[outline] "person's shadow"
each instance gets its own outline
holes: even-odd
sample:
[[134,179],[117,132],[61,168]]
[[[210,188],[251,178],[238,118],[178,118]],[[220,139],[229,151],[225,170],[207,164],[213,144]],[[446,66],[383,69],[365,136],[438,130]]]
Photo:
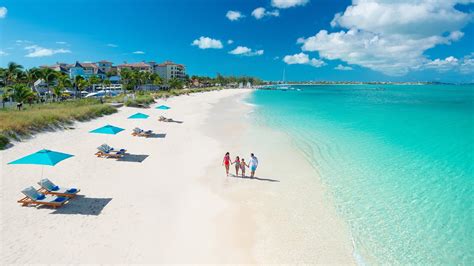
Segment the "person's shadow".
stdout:
[[249,176],[245,176],[243,177],[239,175],[240,176],[237,176],[233,174],[232,175],[231,173],[232,177],[237,178],[253,180],[265,181],[270,182],[280,182],[279,180],[267,178],[263,178],[255,176],[252,178]]

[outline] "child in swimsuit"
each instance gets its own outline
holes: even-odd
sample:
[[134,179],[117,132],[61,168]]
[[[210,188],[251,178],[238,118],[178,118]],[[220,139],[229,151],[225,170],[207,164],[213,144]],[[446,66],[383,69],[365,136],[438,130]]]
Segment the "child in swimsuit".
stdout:
[[239,156],[236,156],[235,161],[231,164],[235,164],[235,167],[236,175],[237,177],[239,172],[240,166],[240,160]]
[[240,164],[241,169],[242,177],[245,177],[245,167],[247,167],[250,165],[246,164],[246,163],[244,159],[242,157]]

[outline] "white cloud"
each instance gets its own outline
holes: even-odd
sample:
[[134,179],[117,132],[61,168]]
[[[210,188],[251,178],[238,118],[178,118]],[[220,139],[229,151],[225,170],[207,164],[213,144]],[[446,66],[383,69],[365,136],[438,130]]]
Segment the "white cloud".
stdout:
[[454,70],[458,71],[464,74],[474,73],[474,53],[472,53],[460,59],[450,56],[443,59],[438,58],[434,60],[429,61],[424,64],[422,68],[425,69],[433,69],[439,72],[445,72],[449,71]]
[[0,19],[3,18],[5,18],[8,12],[8,9],[5,7],[0,7]]
[[207,37],[201,36],[200,38],[193,41],[192,46],[197,46],[201,49],[219,49],[223,48],[223,45],[221,41],[216,39],[214,39]]
[[25,40],[16,40],[15,42],[17,46],[19,46],[32,43],[31,41]]
[[226,17],[231,21],[236,21],[244,17],[245,17],[241,12],[237,11],[234,11],[230,10],[226,13]]
[[286,55],[283,59],[285,63],[290,65],[295,64],[299,64],[310,65],[317,68],[318,68],[323,66],[327,64],[323,61],[315,58],[310,59],[308,54],[303,53],[299,53],[299,54],[290,55]]
[[134,51],[133,54],[145,54],[145,52],[138,50],[139,51]]
[[10,55],[8,53],[2,50],[0,50],[0,56],[5,56]]
[[266,10],[266,9],[262,7],[257,7],[259,8],[254,9],[251,14],[253,16],[258,20],[266,16],[273,16],[277,17],[281,14],[279,14],[279,10],[267,11]]
[[349,66],[345,66],[340,64],[334,68],[335,70],[348,71],[353,70],[353,68]]
[[272,6],[278,8],[283,9],[298,6],[302,6],[306,5],[309,1],[310,0],[272,0],[271,3]]
[[106,46],[114,48],[118,47],[118,45],[110,43],[108,44],[106,44]]
[[334,27],[340,27],[349,29],[331,33],[323,29],[311,37],[298,39],[298,43],[302,44],[302,51],[318,51],[321,58],[342,60],[350,64],[358,65],[382,72],[388,75],[403,75],[412,70],[422,69],[424,64],[429,61],[424,54],[425,51],[438,45],[447,45],[462,38],[463,34],[460,30],[469,22],[472,16],[455,9],[457,3],[467,2],[473,0],[420,0],[416,1],[402,0],[397,1],[373,0],[355,0],[344,12],[336,14],[331,24]]
[[67,42],[61,41],[57,41],[56,44],[64,45],[68,43]]
[[264,54],[264,50],[258,50],[254,51],[250,48],[243,46],[238,46],[238,47],[229,52],[229,54],[247,56],[259,56]]
[[332,26],[338,26],[349,29],[354,28],[375,33],[388,34],[401,34],[418,35],[423,37],[442,34],[446,32],[456,31],[462,27],[471,19],[471,15],[467,14],[455,9],[456,3],[464,1],[446,0],[399,0],[395,1],[377,0],[358,0],[346,9],[343,14],[336,14],[332,22]]
[[36,45],[33,45],[25,47],[25,51],[26,49],[28,53],[24,56],[27,57],[40,57],[51,56],[55,54],[70,53],[71,53],[71,51],[66,49],[54,49],[46,48]]
[[227,43],[228,44],[230,45],[231,44],[235,41],[232,40],[228,40]]

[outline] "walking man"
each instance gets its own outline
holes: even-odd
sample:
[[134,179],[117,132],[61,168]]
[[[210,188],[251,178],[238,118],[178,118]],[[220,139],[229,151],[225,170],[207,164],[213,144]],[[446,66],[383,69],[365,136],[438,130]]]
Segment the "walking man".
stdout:
[[258,164],[258,160],[256,156],[252,153],[251,152],[251,157],[249,162],[249,166],[251,171],[251,176],[249,177],[254,178],[255,172],[257,168]]

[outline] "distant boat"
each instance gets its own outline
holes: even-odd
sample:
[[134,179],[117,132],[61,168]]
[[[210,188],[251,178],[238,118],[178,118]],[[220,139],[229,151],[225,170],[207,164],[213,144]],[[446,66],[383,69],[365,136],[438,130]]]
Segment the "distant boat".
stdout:
[[282,84],[277,85],[277,89],[285,91],[286,91],[291,87],[287,84],[285,84],[285,74],[286,70],[284,67],[283,71]]

